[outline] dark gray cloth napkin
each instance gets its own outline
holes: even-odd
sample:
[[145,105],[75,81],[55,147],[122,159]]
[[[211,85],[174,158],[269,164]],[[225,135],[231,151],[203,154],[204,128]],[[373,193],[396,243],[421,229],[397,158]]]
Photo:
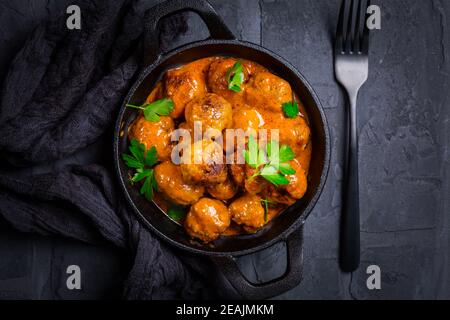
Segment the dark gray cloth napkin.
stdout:
[[[2,88],[0,111],[0,156],[2,167],[0,174],[0,216],[18,230],[45,235],[58,235],[92,243],[107,241],[129,252],[134,258],[129,275],[124,285],[124,297],[129,299],[192,298],[213,297],[210,288],[199,279],[199,271],[207,267],[197,259],[187,259],[196,262],[187,264],[181,260],[182,253],[161,242],[138,222],[121,194],[112,169],[112,127],[119,107],[141,67],[140,63],[143,59],[142,41],[145,13],[138,1],[124,0],[111,1],[102,0],[78,1],[82,15],[82,30],[67,30],[66,16],[37,28],[13,61]],[[103,150],[105,161],[81,166],[69,166],[55,172],[33,175],[22,175],[20,169],[25,165],[29,167],[65,158],[89,146],[96,142]],[[187,29],[184,15],[176,15],[163,24],[161,38],[162,45],[169,42]]]

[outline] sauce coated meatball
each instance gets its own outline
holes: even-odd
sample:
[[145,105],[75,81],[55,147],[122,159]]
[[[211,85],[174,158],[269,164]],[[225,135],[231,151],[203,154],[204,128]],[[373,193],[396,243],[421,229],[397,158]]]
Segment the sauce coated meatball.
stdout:
[[240,102],[243,92],[235,92],[229,89],[228,86],[227,74],[233,67],[237,61],[241,61],[243,67],[244,79],[244,83],[248,81],[252,74],[266,70],[263,67],[253,62],[246,60],[240,60],[233,58],[221,58],[211,63],[208,74],[207,79],[207,84],[211,92],[215,93],[224,97],[228,100],[234,105],[235,103],[240,104]]
[[232,220],[239,225],[243,226],[246,231],[251,232],[255,232],[259,229],[265,225],[265,210],[261,202],[261,197],[254,195],[247,194],[237,199],[229,206],[229,210],[231,215]]
[[238,155],[235,151],[233,155],[232,153],[233,161],[230,165],[229,163],[230,174],[233,181],[238,187],[244,187],[245,179],[246,178],[245,171],[245,161],[242,155],[242,159],[238,159]]
[[297,200],[302,198],[306,192],[307,188],[307,177],[305,171],[297,160],[295,159],[290,162],[291,167],[297,172],[292,175],[288,175],[287,177],[290,182],[289,185],[285,186],[284,187],[291,197]]
[[228,200],[234,197],[236,194],[238,190],[237,186],[235,184],[231,179],[227,178],[223,183],[214,184],[207,186],[207,190],[210,195],[215,198],[221,200]]
[[271,139],[271,133],[269,129],[279,129],[279,141],[280,145],[287,145],[291,147],[297,156],[304,151],[310,139],[310,129],[305,119],[300,116],[293,118],[286,118],[283,114],[267,111],[261,111],[265,123],[263,127],[264,129],[268,129],[268,135]]
[[288,185],[281,186],[277,188],[272,185],[268,186],[268,188],[261,193],[269,200],[279,204],[291,205],[303,197],[307,190],[307,176],[298,159],[295,159],[289,162],[291,166],[296,172],[295,174],[285,176],[289,181]]
[[210,93],[203,96],[197,97],[187,104],[185,111],[186,124],[191,128],[194,128],[194,122],[201,122],[203,132],[209,129],[216,129],[221,132],[225,129],[232,127],[232,108],[230,103],[220,96],[212,93]]
[[173,118],[177,118],[183,115],[186,104],[190,102],[193,98],[204,95],[207,91],[206,87],[205,74],[211,60],[209,59],[202,59],[186,65],[180,68],[167,71],[164,83],[167,97],[171,99],[174,103],[174,109],[170,115]]
[[244,186],[246,191],[251,194],[256,194],[261,192],[267,188],[270,184],[269,182],[260,176],[258,176],[254,177],[254,175],[260,168],[257,169],[253,168],[246,164],[244,168],[246,177],[245,179]]
[[158,159],[162,161],[170,159],[172,147],[171,144],[171,134],[175,128],[173,120],[169,117],[161,117],[159,122],[155,122],[147,121],[143,116],[139,116],[139,118],[135,120],[129,130],[129,136],[130,140],[135,139],[145,145],[146,149],[150,149],[154,145],[158,155]]
[[277,112],[282,112],[282,104],[293,100],[293,92],[288,82],[269,72],[259,72],[251,78],[245,91],[246,102],[250,105],[256,108],[262,108]]
[[224,182],[227,178],[227,167],[225,163],[222,146],[210,140],[202,140],[194,143],[184,151],[181,167],[182,176],[184,180],[196,183],[209,183],[211,184]]
[[[242,94],[233,91],[229,90],[228,86],[227,75],[229,71],[234,65],[238,60],[233,58],[222,58],[211,63],[208,74],[207,80],[207,84],[211,92],[222,96],[226,98],[227,100],[232,101],[234,96]],[[244,68],[244,82],[249,76],[248,72]]]
[[198,201],[203,195],[205,191],[205,187],[203,186],[185,182],[182,178],[180,167],[175,165],[169,161],[167,161],[160,164],[155,167],[155,176],[159,191],[167,198],[173,202],[180,205],[189,205]]
[[207,198],[202,198],[191,207],[189,212],[186,217],[184,224],[188,234],[205,242],[209,242],[218,238],[230,225],[230,214],[226,206],[220,201]]
[[230,173],[235,184],[241,187],[242,186],[244,186],[245,180],[245,165],[241,164],[231,164],[230,167]]
[[233,123],[234,128],[239,129],[243,129],[244,131],[253,130],[257,130],[261,128],[266,124],[263,117],[259,111],[255,109],[247,108],[249,109],[236,109],[233,114]]

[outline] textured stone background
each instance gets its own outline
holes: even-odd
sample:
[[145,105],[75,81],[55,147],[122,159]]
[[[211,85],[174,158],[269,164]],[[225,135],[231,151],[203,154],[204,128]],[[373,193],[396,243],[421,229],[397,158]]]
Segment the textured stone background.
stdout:
[[[339,0],[295,0],[287,1],[265,0],[211,0],[214,6],[239,38],[262,45],[277,52],[295,65],[307,78],[316,90],[326,110],[333,141],[332,163],[329,178],[321,199],[305,225],[305,255],[304,280],[298,287],[278,297],[286,299],[381,299],[385,298],[404,299],[450,299],[450,185],[450,96],[450,0],[373,0],[382,8],[382,30],[373,32],[370,56],[370,77],[360,95],[358,110],[360,137],[360,182],[362,267],[353,274],[341,274],[338,265],[338,245],[342,167],[344,96],[334,79],[332,60],[332,37],[337,20]],[[56,238],[51,239],[21,234],[0,223],[0,298],[67,299],[120,298],[120,283],[127,271],[125,254],[113,248],[87,246],[83,244]],[[9,63],[30,32],[37,24],[63,13],[70,0],[0,0],[0,80],[7,71]],[[280,274],[285,266],[284,251],[277,247],[241,261],[241,267],[249,278],[264,280]],[[65,286],[65,268],[71,264],[79,264],[83,272],[83,290],[70,292]],[[366,267],[371,264],[380,265],[382,272],[382,291],[369,291],[366,287]],[[197,16],[191,15],[189,32],[179,43],[206,37],[207,32]],[[74,157],[71,162],[88,161],[90,150]]]

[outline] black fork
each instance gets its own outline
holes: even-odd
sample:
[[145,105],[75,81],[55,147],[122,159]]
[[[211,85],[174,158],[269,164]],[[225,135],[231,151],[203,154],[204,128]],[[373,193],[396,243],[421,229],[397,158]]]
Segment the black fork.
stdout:
[[348,139],[346,147],[345,160],[341,240],[340,246],[341,252],[341,267],[343,271],[351,272],[359,268],[360,256],[360,230],[359,207],[358,160],[358,140],[357,127],[356,104],[359,90],[368,78],[368,67],[369,33],[366,23],[367,9],[370,4],[370,0],[343,0],[341,7],[335,42],[335,74],[338,81],[347,91],[349,100],[349,106],[347,114],[347,131]]

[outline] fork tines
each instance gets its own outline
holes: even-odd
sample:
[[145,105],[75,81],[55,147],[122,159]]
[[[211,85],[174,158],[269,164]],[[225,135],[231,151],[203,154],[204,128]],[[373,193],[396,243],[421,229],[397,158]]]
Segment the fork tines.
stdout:
[[336,35],[335,46],[336,54],[368,54],[369,38],[369,31],[366,25],[367,13],[367,9],[370,5],[370,0],[342,0],[342,1]]

